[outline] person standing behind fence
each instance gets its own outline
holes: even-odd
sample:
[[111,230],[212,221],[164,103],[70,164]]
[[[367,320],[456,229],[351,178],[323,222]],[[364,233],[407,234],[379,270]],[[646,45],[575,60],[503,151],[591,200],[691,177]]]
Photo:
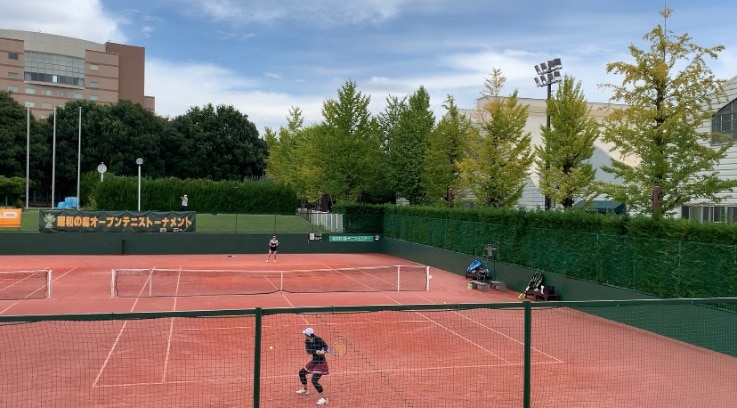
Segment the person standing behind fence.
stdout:
[[277,252],[279,244],[279,242],[276,236],[274,235],[271,239],[268,244],[269,249],[268,251],[267,264],[271,258],[272,254],[274,258],[274,263],[278,262],[277,261]]
[[188,207],[188,198],[187,194],[184,194],[181,198],[180,196],[181,202],[181,211],[187,211]]

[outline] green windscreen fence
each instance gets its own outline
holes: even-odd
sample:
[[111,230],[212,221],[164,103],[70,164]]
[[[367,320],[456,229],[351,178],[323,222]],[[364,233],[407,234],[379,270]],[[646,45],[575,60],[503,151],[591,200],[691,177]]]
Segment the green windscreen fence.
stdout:
[[718,244],[679,240],[637,237],[628,235],[606,234],[564,229],[547,229],[497,223],[388,214],[385,218],[384,236],[390,238],[478,257],[484,255],[484,248],[491,243],[496,249],[492,259],[538,270],[556,273],[571,278],[629,289],[663,298],[691,298],[733,296],[737,291],[737,245]]
[[[732,407],[737,399],[737,298],[704,299],[436,305],[227,310],[188,312],[30,316],[0,316],[0,406],[17,407],[128,407],[282,407],[311,406],[324,396],[331,406],[354,407],[664,407]],[[344,344],[344,356],[327,355],[329,373],[318,379],[324,391],[319,395],[309,376],[306,395],[295,393],[302,387],[298,373],[310,359],[302,332],[308,326],[329,345]]]

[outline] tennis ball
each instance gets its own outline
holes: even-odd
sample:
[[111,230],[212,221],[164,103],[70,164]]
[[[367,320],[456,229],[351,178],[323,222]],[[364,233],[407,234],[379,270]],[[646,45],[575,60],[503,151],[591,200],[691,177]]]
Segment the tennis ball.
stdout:
[[271,344],[269,347],[269,350],[273,350],[274,348],[273,344],[272,346]]

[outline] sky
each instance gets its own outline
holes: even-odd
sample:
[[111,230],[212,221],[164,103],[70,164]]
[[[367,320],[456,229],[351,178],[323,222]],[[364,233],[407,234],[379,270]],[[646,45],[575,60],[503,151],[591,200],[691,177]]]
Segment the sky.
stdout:
[[576,0],[93,0],[0,0],[0,27],[73,37],[100,43],[110,42],[146,47],[145,94],[156,98],[156,114],[172,118],[184,114],[192,107],[231,105],[253,122],[262,135],[266,127],[276,130],[286,125],[291,109],[300,108],[306,125],[321,123],[323,102],[337,98],[339,88],[352,80],[363,95],[370,97],[370,111],[377,115],[385,110],[387,97],[407,97],[423,86],[431,96],[431,108],[438,119],[445,112],[442,106],[450,95],[461,109],[472,109],[493,69],[499,69],[507,79],[502,96],[517,91],[520,98],[545,99],[548,89],[535,85],[535,65],[559,57],[563,66],[561,73],[579,81],[588,102],[609,102],[611,93],[600,84],[622,82],[616,75],[606,73],[606,64],[615,61],[633,62],[628,47],[650,49],[642,37],[664,21],[659,12],[666,6],[674,11],[666,26],[677,35],[687,34],[702,47],[726,46],[717,60],[706,61],[718,79],[730,79],[737,74],[737,38],[734,27],[737,5],[734,0],[695,1],[691,0],[630,0],[608,1]]

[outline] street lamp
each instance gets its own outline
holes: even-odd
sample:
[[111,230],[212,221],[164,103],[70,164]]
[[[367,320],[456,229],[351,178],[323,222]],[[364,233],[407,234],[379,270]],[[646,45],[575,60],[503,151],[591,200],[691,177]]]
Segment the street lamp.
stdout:
[[[534,78],[534,80],[538,87],[547,87],[547,100],[550,100],[552,96],[552,85],[562,81],[561,73],[562,67],[561,58],[556,58],[534,66],[538,76]],[[552,206],[550,197],[546,195],[544,205],[547,212]],[[549,131],[551,128],[551,119],[546,106],[546,126]]]
[[138,167],[138,212],[142,211],[141,210],[141,167],[143,163],[143,159],[141,158],[136,158],[136,163]]

